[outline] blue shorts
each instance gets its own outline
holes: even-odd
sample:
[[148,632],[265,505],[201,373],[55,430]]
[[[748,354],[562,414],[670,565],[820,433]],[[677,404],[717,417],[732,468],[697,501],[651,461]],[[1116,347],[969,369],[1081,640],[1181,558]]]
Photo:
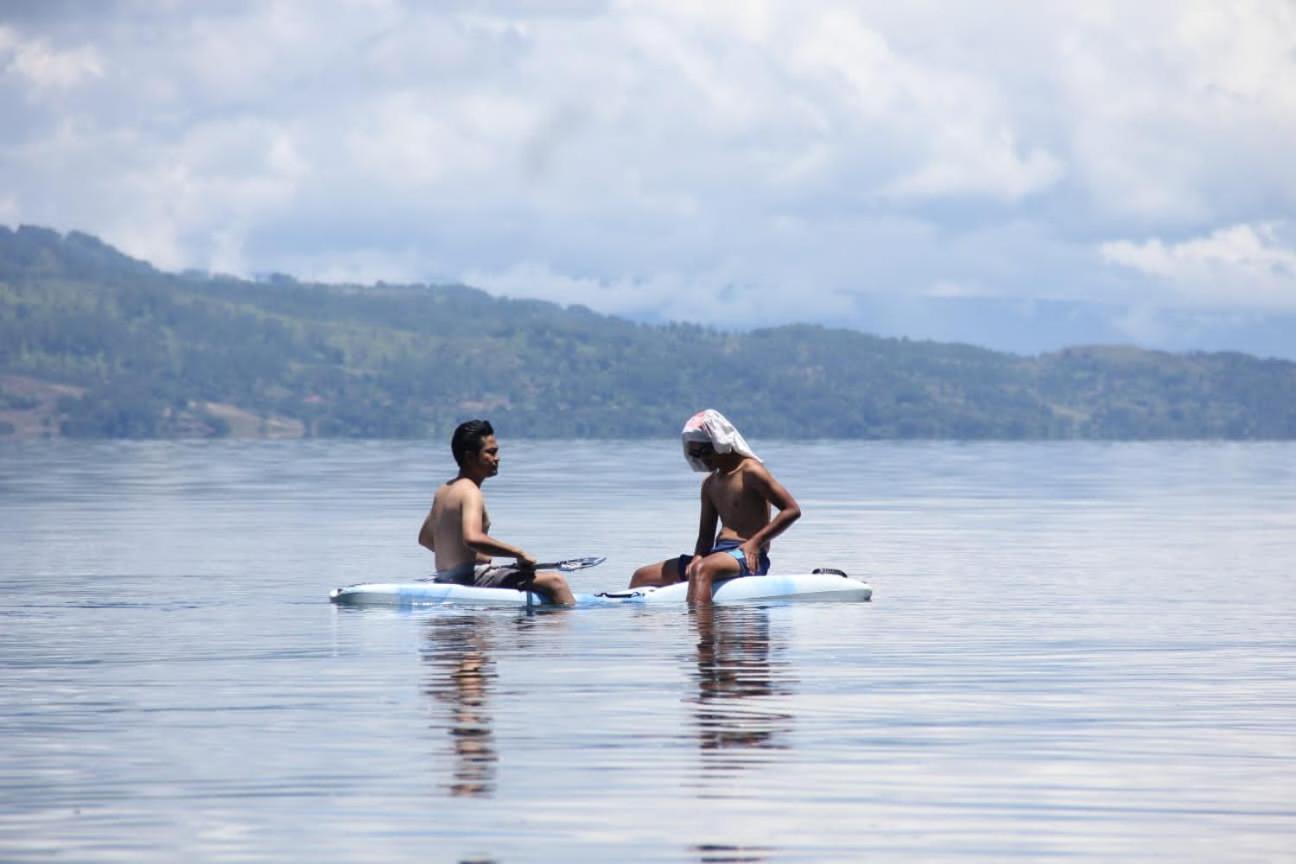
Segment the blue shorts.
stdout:
[[[739,576],[766,575],[770,567],[770,559],[763,549],[760,554],[758,569],[755,574],[751,573],[747,565],[745,556],[741,550],[742,540],[728,538],[717,541],[709,554],[720,552],[728,553],[737,560],[740,566]],[[690,554],[683,554],[678,557],[679,576],[682,581],[685,577],[686,568],[694,556]]]

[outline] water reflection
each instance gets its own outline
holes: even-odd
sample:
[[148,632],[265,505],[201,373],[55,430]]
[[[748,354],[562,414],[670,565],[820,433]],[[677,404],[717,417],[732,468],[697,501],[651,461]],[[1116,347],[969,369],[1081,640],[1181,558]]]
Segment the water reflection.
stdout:
[[[489,703],[492,688],[497,678],[495,662],[491,656],[490,622],[481,616],[467,615],[438,615],[427,621],[427,640],[420,653],[428,668],[423,692],[450,707],[448,727],[454,750],[453,780],[446,788],[452,797],[490,798],[495,794],[498,756],[492,725]],[[439,728],[443,721],[437,721],[433,728]]]
[[696,854],[699,864],[759,864],[768,860],[766,856],[771,850],[764,847],[749,847],[708,844],[693,847],[692,852]]
[[746,607],[699,607],[693,611],[692,621],[697,638],[696,700],[694,714],[704,770],[729,772],[768,760],[769,754],[760,752],[787,748],[784,737],[791,728],[793,715],[769,707],[767,698],[790,694],[793,681],[786,662],[778,658],[784,648],[771,640],[768,609]]

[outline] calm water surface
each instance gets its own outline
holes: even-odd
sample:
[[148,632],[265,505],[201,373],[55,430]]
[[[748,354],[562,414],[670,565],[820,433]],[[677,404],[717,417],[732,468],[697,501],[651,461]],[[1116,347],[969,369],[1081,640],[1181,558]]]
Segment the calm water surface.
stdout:
[[[1029,444],[753,443],[802,504],[806,516],[773,549],[777,569],[837,566],[873,582],[873,603],[713,609],[593,609],[526,614],[447,609],[406,612],[336,609],[325,598],[334,585],[424,576],[431,557],[414,543],[420,519],[450,460],[440,443],[288,443],[0,444],[0,861],[619,861],[674,862],[965,861],[1296,861],[1296,446],[1285,444]],[[497,533],[542,557],[606,554],[606,565],[571,576],[578,590],[622,588],[634,567],[692,547],[698,487],[674,443],[513,442],[505,438],[503,472],[485,486]]]

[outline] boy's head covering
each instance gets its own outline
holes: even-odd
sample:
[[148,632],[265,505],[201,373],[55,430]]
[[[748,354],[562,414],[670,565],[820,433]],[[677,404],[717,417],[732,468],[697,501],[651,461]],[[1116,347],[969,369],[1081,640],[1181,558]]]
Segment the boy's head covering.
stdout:
[[718,454],[732,452],[761,461],[751,449],[745,440],[732,423],[719,412],[713,409],[707,409],[691,416],[682,429],[682,443],[686,459],[694,471],[705,472],[711,471],[702,461],[690,455],[688,449],[690,443],[710,443]]

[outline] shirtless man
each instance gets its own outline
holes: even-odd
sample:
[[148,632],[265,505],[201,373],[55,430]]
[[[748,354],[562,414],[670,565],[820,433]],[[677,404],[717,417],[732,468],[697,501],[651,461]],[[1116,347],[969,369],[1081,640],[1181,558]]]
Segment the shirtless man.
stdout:
[[[718,412],[709,408],[691,417],[681,433],[686,458],[695,470],[709,472],[701,487],[701,507],[699,529],[694,552],[638,568],[631,579],[630,588],[668,584],[688,579],[687,600],[694,604],[710,604],[714,582],[740,576],[767,574],[769,567],[768,549],[770,541],[788,528],[802,513],[792,495],[772,476],[731,423]],[[771,518],[771,506],[779,511]],[[716,533],[717,519],[721,530]]]
[[[558,573],[533,571],[537,560],[521,549],[489,536],[490,524],[481,487],[485,479],[499,473],[499,446],[490,423],[483,420],[470,420],[458,426],[452,437],[451,450],[459,469],[457,476],[440,487],[435,494],[431,509],[420,529],[418,543],[434,552],[437,570],[436,581],[483,587],[523,589],[529,587],[542,593],[559,605],[574,605],[574,597],[565,579]],[[516,565],[492,566],[491,556],[515,558]]]

